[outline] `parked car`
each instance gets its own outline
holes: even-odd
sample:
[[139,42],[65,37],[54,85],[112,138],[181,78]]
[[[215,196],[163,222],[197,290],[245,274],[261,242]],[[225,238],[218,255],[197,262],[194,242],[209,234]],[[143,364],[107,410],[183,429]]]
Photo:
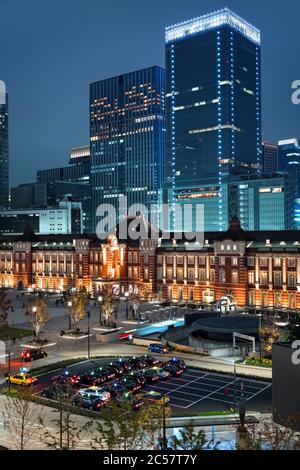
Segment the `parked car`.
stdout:
[[147,402],[148,402],[156,404],[168,406],[170,402],[170,398],[166,396],[159,392],[154,391],[150,391],[141,395],[140,398],[144,399],[146,403]]
[[34,360],[43,359],[41,358],[45,358],[49,355],[44,350],[40,349],[25,349],[22,353],[21,357],[22,357],[23,362],[30,362]]
[[147,383],[150,384],[156,383],[158,382],[160,378],[158,374],[154,371],[152,369],[148,369],[144,371],[143,372],[144,376]]
[[134,380],[143,388],[146,384],[146,380],[144,375],[142,371],[131,371],[126,377],[132,380]]
[[117,362],[113,362],[111,363],[110,364],[111,369],[112,368],[116,375],[116,377],[118,377],[122,376],[125,372],[125,371],[121,364]]
[[93,411],[98,411],[107,404],[107,401],[101,399],[97,397],[91,397],[79,395],[77,395],[73,400],[72,405],[77,406]]
[[174,377],[178,377],[182,375],[184,371],[183,369],[178,368],[176,364],[172,364],[166,363],[168,364],[163,365],[163,370],[164,370]]
[[130,403],[133,411],[137,411],[145,404],[145,400],[144,399],[140,397],[138,398],[131,395],[127,393],[128,394],[123,395],[119,395],[115,400],[116,403],[120,403],[121,404],[125,402],[126,402]]
[[111,397],[110,393],[105,390],[101,387],[88,387],[90,388],[81,389],[78,391],[78,395],[84,396],[87,397],[95,397],[100,399],[104,401],[108,401]]
[[154,344],[150,344],[148,347],[149,352],[163,354],[167,354],[169,351],[169,349],[165,346],[161,344],[157,343],[152,343]]
[[97,375],[92,372],[90,373],[83,374],[80,378],[79,382],[81,385],[94,386],[99,386],[105,383],[105,379],[101,375]]
[[62,397],[64,398],[68,398],[74,395],[74,389],[71,388],[67,385],[62,385],[52,384],[49,388],[45,388],[42,392],[42,396],[45,398],[51,399],[53,400],[57,400]]
[[148,355],[145,354],[142,358],[147,364],[147,365],[151,367],[160,365],[161,364],[161,360],[152,356]]
[[103,366],[105,367],[100,367],[98,370],[99,372],[104,378],[107,382],[115,379],[116,377],[116,375],[114,371],[111,367],[107,366]]
[[119,358],[117,362],[121,365],[124,370],[125,371],[127,372],[131,370],[132,368],[132,366],[129,360],[123,358]]
[[158,375],[160,380],[167,380],[170,376],[170,372],[169,372],[161,367],[153,367],[152,370]]
[[138,358],[134,357],[130,359],[130,363],[132,364],[132,368],[135,369],[143,369],[147,367],[147,362],[142,358]]
[[124,385],[124,386],[128,392],[132,393],[136,393],[140,391],[141,387],[142,386],[135,381],[136,380],[132,380],[125,378],[120,382]]
[[27,373],[18,373],[10,376],[9,373],[6,377],[6,382],[9,383],[16,385],[28,386],[32,386],[36,383],[38,379],[34,377]]
[[179,368],[183,370],[186,370],[186,365],[184,360],[176,358],[173,358],[171,359],[166,363],[171,365],[175,365]]
[[51,382],[54,384],[68,384],[68,383],[73,386],[79,384],[80,380],[80,376],[76,374],[69,374],[67,371],[63,374],[62,374],[54,376],[51,378]]
[[109,392],[112,398],[115,398],[119,396],[127,393],[128,391],[124,384],[123,384],[119,382],[114,382],[104,386],[103,389],[108,392]]

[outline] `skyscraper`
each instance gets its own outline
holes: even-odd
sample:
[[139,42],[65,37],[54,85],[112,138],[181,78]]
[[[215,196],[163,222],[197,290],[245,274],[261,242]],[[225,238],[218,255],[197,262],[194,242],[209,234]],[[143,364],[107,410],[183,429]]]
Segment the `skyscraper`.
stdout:
[[278,145],[279,147],[279,170],[282,171],[288,172],[290,176],[294,178],[296,182],[297,188],[297,198],[300,198],[300,144],[298,138],[293,138],[291,139],[279,141]]
[[0,207],[8,207],[9,191],[9,150],[8,127],[8,96],[6,90],[6,86],[4,82],[0,80]]
[[[225,230],[229,221],[223,217],[225,199],[222,190],[222,184],[228,177],[258,170],[261,158],[261,64],[260,31],[226,8],[222,10],[166,28],[166,105],[167,127],[167,159],[166,184],[171,202],[175,204],[182,191],[191,190],[190,198],[194,201],[200,186],[209,184],[213,192],[218,194],[218,216],[215,221],[216,230]],[[173,226],[177,227],[174,219]]]
[[128,208],[134,204],[142,204],[149,209],[151,204],[158,204],[160,191],[162,187],[165,152],[165,70],[157,66],[152,67],[90,84],[90,123],[91,167],[94,231],[97,225],[96,208],[102,204],[112,204],[118,212],[120,197],[126,196]]
[[264,141],[262,144],[262,172],[265,173],[276,173],[278,170],[278,145],[273,143]]

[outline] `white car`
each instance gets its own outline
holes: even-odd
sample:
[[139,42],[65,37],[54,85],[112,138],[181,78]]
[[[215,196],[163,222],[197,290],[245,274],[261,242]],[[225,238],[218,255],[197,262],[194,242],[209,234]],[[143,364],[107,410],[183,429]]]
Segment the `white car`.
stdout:
[[160,380],[166,380],[170,377],[170,373],[159,367],[153,367],[152,370],[159,376]]
[[98,398],[104,401],[108,401],[111,397],[111,394],[100,387],[98,387],[94,386],[96,387],[91,387],[83,389],[80,389],[78,393],[83,396],[87,397]]

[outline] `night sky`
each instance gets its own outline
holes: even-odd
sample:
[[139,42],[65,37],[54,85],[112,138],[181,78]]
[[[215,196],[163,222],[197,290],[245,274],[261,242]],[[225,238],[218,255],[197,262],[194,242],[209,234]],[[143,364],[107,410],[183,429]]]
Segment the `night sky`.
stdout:
[[300,107],[291,103],[291,83],[295,80],[300,80],[299,52],[300,48],[299,29],[300,7],[299,0],[277,1],[275,5],[269,0],[154,0],[145,2],[137,0],[0,0],[0,48],[0,79],[6,81],[9,94],[10,118],[11,185],[34,181],[37,169],[48,168],[67,164],[70,147],[89,144],[89,121],[88,94],[90,82],[153,65],[164,65],[164,27],[185,20],[228,6],[238,14],[262,30],[263,111],[263,130],[265,139],[274,140],[300,136]]

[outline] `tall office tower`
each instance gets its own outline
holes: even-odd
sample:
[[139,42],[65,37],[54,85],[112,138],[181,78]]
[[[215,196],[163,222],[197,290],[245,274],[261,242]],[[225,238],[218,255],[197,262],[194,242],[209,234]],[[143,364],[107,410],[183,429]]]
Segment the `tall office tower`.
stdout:
[[41,184],[24,185],[21,187],[12,189],[12,202],[14,207],[20,207],[20,200],[23,191],[26,202],[34,206],[43,205],[43,201],[50,197],[51,204],[59,202],[60,195],[63,198],[67,197],[74,201],[79,201],[82,203],[83,221],[83,231],[86,233],[92,233],[91,216],[91,169],[90,147],[86,146],[71,149],[68,166],[41,170],[37,171],[37,183]]
[[278,172],[279,167],[278,166],[278,145],[276,144],[264,141],[262,144],[262,172],[266,174],[269,173],[274,173]]
[[[156,66],[93,83],[90,86],[90,122],[91,168],[94,230],[96,230],[97,223],[100,219],[96,216],[97,207],[103,204],[111,204],[117,212],[117,220],[124,215],[119,213],[119,204],[121,196],[127,197],[127,207],[137,204],[143,204],[149,212],[152,205],[158,205],[160,200],[160,192],[162,187],[165,152],[165,70]],[[158,215],[158,211],[154,210],[152,214],[155,219]],[[129,215],[134,215],[134,211],[129,211]]]
[[278,145],[279,149],[279,170],[288,172],[296,180],[297,188],[297,198],[300,198],[300,144],[298,139],[294,138],[291,139],[279,141]]
[[[226,230],[228,223],[227,217],[223,217],[225,200],[221,185],[232,175],[253,172],[260,169],[261,150],[261,55],[259,30],[227,9],[222,10],[166,28],[166,105],[167,127],[167,158],[166,185],[168,189],[168,198],[172,205],[176,203],[182,191],[191,190],[190,201],[202,203],[203,197],[197,201],[200,186],[209,184],[218,195],[218,215],[214,222],[216,230]],[[176,227],[175,215],[170,226]]]
[[7,207],[9,200],[9,150],[8,127],[8,96],[6,90],[6,86],[4,82],[0,80],[0,207]]

